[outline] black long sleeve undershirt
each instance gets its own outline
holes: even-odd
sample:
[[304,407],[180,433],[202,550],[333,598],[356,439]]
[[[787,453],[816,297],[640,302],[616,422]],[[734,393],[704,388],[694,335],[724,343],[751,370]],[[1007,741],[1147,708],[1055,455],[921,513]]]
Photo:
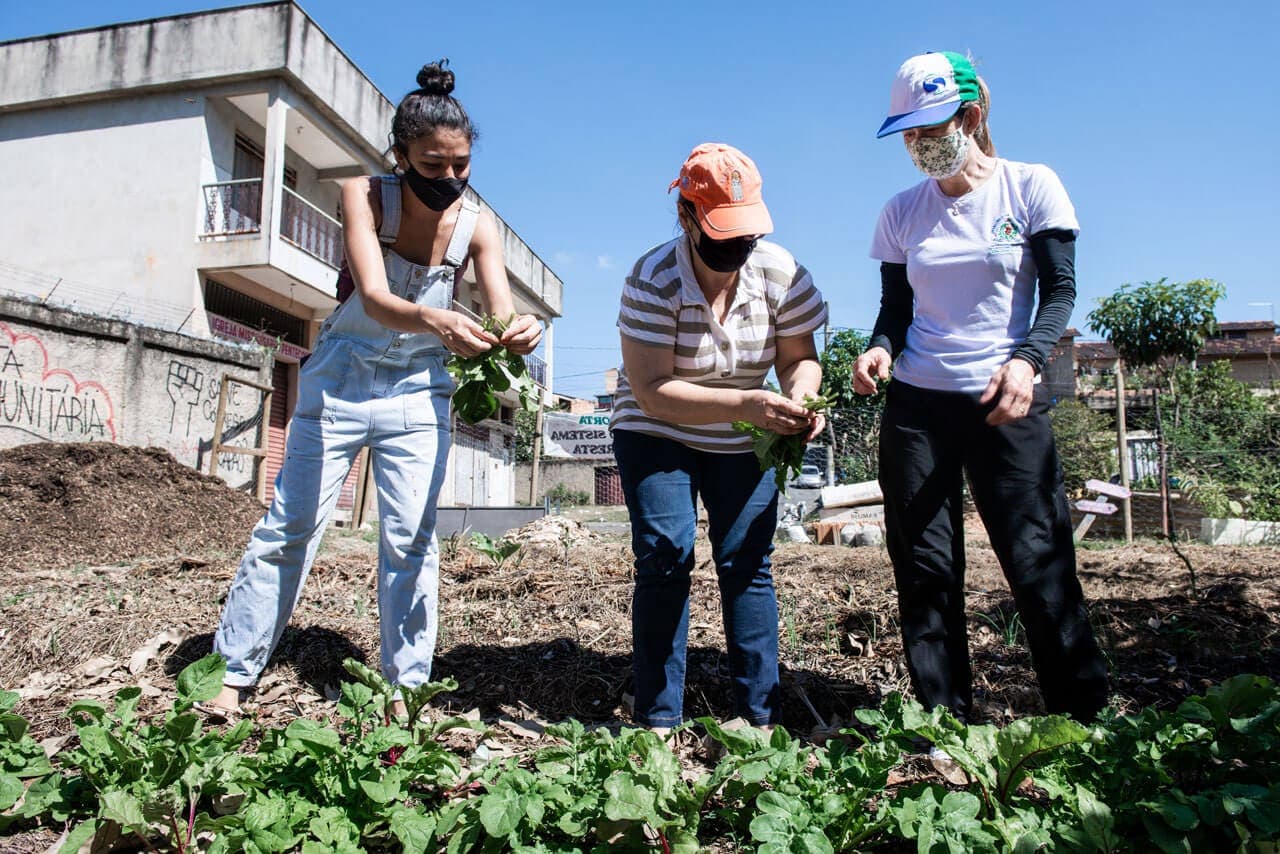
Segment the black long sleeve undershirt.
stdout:
[[1030,243],[1038,274],[1038,304],[1032,327],[1023,343],[1012,354],[1012,358],[1020,358],[1030,363],[1038,374],[1043,370],[1052,349],[1061,338],[1070,319],[1076,295],[1075,264],[1075,234],[1069,230],[1048,230],[1031,235]]
[[882,288],[881,305],[868,347],[880,347],[887,350],[895,360],[905,346],[907,331],[913,318],[914,308],[914,294],[907,277],[906,264],[882,262],[880,268]]
[[[1038,274],[1038,304],[1032,327],[1024,341],[1011,356],[1029,362],[1038,374],[1043,370],[1050,352],[1060,339],[1073,311],[1076,292],[1075,273],[1075,235],[1069,230],[1047,230],[1031,236],[1030,243]],[[896,358],[905,346],[907,331],[912,321],[914,309],[914,295],[907,277],[905,264],[882,262],[880,270],[882,287],[881,306],[868,348],[881,346]]]

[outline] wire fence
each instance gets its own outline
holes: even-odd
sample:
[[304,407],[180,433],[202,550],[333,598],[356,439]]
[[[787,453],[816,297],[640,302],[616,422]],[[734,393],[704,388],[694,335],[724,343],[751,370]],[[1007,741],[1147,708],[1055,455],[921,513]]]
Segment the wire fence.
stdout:
[[187,329],[195,309],[151,298],[141,299],[115,288],[76,281],[40,272],[0,260],[0,295],[47,307],[64,309],[172,332]]

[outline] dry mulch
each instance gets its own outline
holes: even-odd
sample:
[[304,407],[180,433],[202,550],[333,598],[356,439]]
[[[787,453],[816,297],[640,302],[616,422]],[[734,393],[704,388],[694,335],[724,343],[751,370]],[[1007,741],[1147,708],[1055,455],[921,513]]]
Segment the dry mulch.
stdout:
[[[95,445],[37,445],[0,452],[0,494],[12,508],[0,533],[8,579],[0,599],[0,686],[20,690],[38,738],[68,730],[61,713],[76,696],[108,697],[124,685],[142,684],[148,708],[169,703],[175,674],[207,651],[243,542],[262,509],[252,499],[178,464],[162,451]],[[564,517],[551,517],[512,534],[526,545],[497,567],[459,538],[442,541],[440,631],[434,676],[454,676],[461,686],[442,701],[455,711],[476,710],[487,719],[625,721],[629,686],[631,557],[626,538],[597,536]],[[1201,597],[1188,595],[1186,568],[1166,545],[1144,543],[1080,551],[1080,574],[1113,676],[1114,701],[1122,707],[1171,704],[1245,670],[1279,678],[1280,549],[1184,547],[1199,573]],[[775,552],[786,725],[799,733],[838,727],[891,690],[907,690],[891,569],[883,549],[787,544]],[[377,663],[376,533],[332,531],[323,545],[298,609],[265,675],[254,705],[264,724],[330,714],[345,657]],[[1043,711],[1009,592],[975,519],[969,521],[969,628],[980,714],[997,721]],[[733,718],[718,594],[708,544],[701,542],[692,593],[686,715]]]
[[[0,687],[17,690],[36,739],[58,738],[72,729],[63,712],[76,697],[107,700],[126,685],[142,686],[142,714],[162,711],[172,703],[174,678],[184,665],[210,652],[213,631],[248,532],[263,510],[253,499],[178,464],[164,451],[103,445],[32,445],[0,452],[0,493],[8,516],[0,525],[0,566],[7,574],[0,596]],[[523,548],[498,566],[458,537],[442,540],[440,629],[434,675],[456,677],[460,688],[438,701],[450,710],[483,717],[493,728],[483,743],[492,751],[516,755],[540,743],[543,724],[569,717],[612,727],[628,721],[631,553],[626,538],[597,536],[566,517],[549,517],[513,533]],[[1166,545],[1147,543],[1081,549],[1077,560],[1099,638],[1112,670],[1113,702],[1126,711],[1144,705],[1169,706],[1236,673],[1255,672],[1280,680],[1280,548],[1182,547],[1198,571],[1200,596],[1189,595],[1185,566]],[[855,709],[876,704],[889,691],[910,689],[902,659],[892,572],[883,549],[786,544],[774,553],[786,727],[816,739],[852,722]],[[295,615],[247,708],[263,726],[283,726],[296,717],[331,718],[345,657],[377,663],[376,532],[333,531],[326,537]],[[979,714],[996,722],[1043,711],[1011,598],[977,519],[967,519],[969,627]],[[709,544],[700,541],[691,602],[686,715],[733,718],[719,602]],[[0,841],[0,852],[45,850],[57,834],[40,827]],[[677,749],[686,767],[706,767],[695,740],[684,739]],[[902,780],[923,779],[934,772],[907,762]],[[481,737],[457,735],[464,754]]]

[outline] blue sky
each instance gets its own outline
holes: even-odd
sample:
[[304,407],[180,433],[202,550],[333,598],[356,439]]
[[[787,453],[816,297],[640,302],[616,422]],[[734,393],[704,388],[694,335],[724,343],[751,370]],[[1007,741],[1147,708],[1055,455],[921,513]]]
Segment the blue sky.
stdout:
[[[726,141],[746,151],[760,166],[779,241],[807,266],[830,303],[835,326],[870,327],[878,307],[878,266],[866,256],[871,230],[884,201],[919,178],[898,139],[873,139],[887,108],[889,81],[903,58],[929,49],[971,52],[993,92],[992,135],[1002,157],[1052,165],[1071,193],[1083,228],[1078,245],[1079,298],[1073,324],[1082,328],[1094,301],[1127,281],[1213,277],[1228,286],[1220,320],[1264,319],[1280,308],[1280,279],[1273,256],[1280,247],[1280,71],[1275,44],[1280,2],[1078,2],[1073,4],[731,3],[485,2],[376,4],[306,0],[302,6],[393,102],[411,88],[422,63],[447,55],[459,77],[457,92],[482,132],[473,167],[473,184],[565,281],[565,316],[556,325],[556,392],[588,396],[602,389],[600,372],[618,362],[615,314],[622,279],[637,255],[674,235],[674,199],[665,192],[689,149],[701,141]],[[0,2],[0,40],[235,4],[165,0]]]

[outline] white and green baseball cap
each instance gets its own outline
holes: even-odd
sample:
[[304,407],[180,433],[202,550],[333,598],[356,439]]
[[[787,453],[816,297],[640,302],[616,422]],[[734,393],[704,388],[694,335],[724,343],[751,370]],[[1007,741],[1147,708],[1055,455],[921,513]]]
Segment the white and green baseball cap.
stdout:
[[877,133],[878,138],[913,128],[939,124],[951,118],[964,103],[975,101],[979,98],[978,78],[969,60],[963,55],[952,52],[929,52],[909,59],[900,66],[892,85],[889,115]]

